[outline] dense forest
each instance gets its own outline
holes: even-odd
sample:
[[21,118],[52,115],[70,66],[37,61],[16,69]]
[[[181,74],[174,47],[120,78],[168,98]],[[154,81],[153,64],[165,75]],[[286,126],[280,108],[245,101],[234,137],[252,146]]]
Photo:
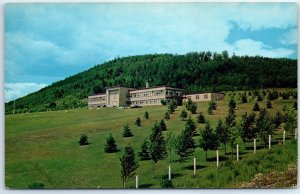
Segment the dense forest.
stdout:
[[244,90],[251,90],[261,88],[297,88],[297,60],[284,58],[276,59],[257,56],[253,57],[249,56],[229,56],[227,50],[221,53],[199,52],[188,53],[184,55],[162,54],[157,54],[125,57],[119,58],[97,65],[90,69],[57,82],[36,92],[15,100],[15,105],[13,101],[9,102],[5,104],[5,114],[12,114],[15,106],[16,113],[55,110],[60,110],[87,106],[87,96],[92,94],[104,92],[106,87],[115,86],[122,86],[138,88],[145,86],[145,82],[148,81],[150,86],[166,85],[174,87],[185,88],[187,93],[191,93],[209,91],[217,92],[221,91]]

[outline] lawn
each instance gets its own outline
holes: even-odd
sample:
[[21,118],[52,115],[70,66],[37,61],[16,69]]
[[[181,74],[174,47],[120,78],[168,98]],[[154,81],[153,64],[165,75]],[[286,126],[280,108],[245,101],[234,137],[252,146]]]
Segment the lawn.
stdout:
[[[119,157],[123,154],[125,145],[130,144],[135,148],[136,156],[144,139],[148,138],[155,121],[161,120],[167,110],[167,106],[150,106],[134,109],[103,108],[96,110],[79,109],[71,110],[12,115],[5,115],[5,187],[19,189],[26,188],[34,182],[44,184],[45,188],[102,188],[122,188]],[[140,187],[151,188],[160,188],[161,178],[166,178],[168,171],[168,165],[172,165],[173,186],[183,188],[216,188],[231,187],[238,182],[251,180],[256,173],[286,168],[289,163],[297,162],[297,143],[290,134],[285,145],[281,145],[282,129],[280,128],[272,138],[272,146],[271,150],[258,146],[257,155],[253,154],[252,142],[247,142],[245,147],[242,151],[240,162],[231,161],[231,149],[227,148],[228,155],[224,155],[224,148],[220,147],[220,167],[216,169],[215,151],[208,151],[208,161],[205,161],[205,152],[197,146],[194,154],[183,164],[177,163],[178,157],[172,152],[172,162],[169,161],[169,157],[157,163],[157,177],[153,178],[152,167],[152,161],[139,161],[139,167],[137,171],[140,181]],[[215,128],[219,118],[224,120],[228,112],[228,97],[223,101],[217,101],[217,109],[209,116],[207,112],[208,102],[197,103],[198,112],[202,112]],[[183,107],[178,107],[170,120],[165,122],[169,130],[173,130],[175,134],[180,134],[186,123],[178,117]],[[104,153],[104,144],[110,132],[114,136],[120,151],[116,153]],[[282,111],[284,105],[291,107],[296,100],[278,100],[272,101],[273,109],[269,110],[273,115],[278,110]],[[243,104],[237,104],[236,113],[238,122],[245,111],[251,112],[255,101],[253,100]],[[134,137],[126,138],[122,137],[123,126],[128,123]],[[78,143],[81,134],[87,134],[90,145],[80,147]],[[193,177],[193,157],[197,158],[197,175]],[[142,127],[137,127],[133,124],[138,116],[142,121]],[[147,120],[143,116],[146,109],[151,117]],[[128,183],[128,187],[135,187],[135,181]],[[264,107],[266,102],[259,102],[260,107]],[[198,130],[204,127],[204,124],[198,124]],[[192,115],[189,113],[195,121],[197,114]],[[195,139],[197,144],[199,139],[196,135]],[[165,136],[167,132],[163,132]]]

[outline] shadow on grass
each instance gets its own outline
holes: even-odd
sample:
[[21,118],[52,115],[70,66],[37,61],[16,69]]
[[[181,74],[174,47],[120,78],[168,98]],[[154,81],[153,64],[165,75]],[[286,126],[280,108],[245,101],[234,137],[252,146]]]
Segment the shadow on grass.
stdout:
[[[228,160],[230,158],[223,156],[219,156],[219,160],[220,162]],[[212,162],[217,160],[217,158],[215,157],[210,157],[212,158],[207,158],[207,161]]]
[[[256,150],[264,149],[266,147],[263,145],[256,145]],[[248,150],[254,150],[253,144],[252,146],[246,146],[245,149]]]
[[142,184],[138,186],[140,187],[138,188],[149,188],[154,185],[152,184]]
[[[196,169],[198,170],[203,169],[207,167],[206,165],[196,165]],[[188,165],[190,166],[186,166],[185,169],[190,170],[194,170],[194,165]]]
[[[172,179],[177,178],[183,176],[183,174],[179,173],[171,173],[171,177]],[[164,175],[163,174],[162,179],[168,179],[168,174]]]

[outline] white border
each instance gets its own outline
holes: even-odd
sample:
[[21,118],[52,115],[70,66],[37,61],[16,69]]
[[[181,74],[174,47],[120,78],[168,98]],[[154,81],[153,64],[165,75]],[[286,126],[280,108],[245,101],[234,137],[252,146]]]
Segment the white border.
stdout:
[[[0,109],[1,113],[0,122],[1,123],[0,128],[1,132],[0,145],[1,149],[0,150],[0,173],[1,171],[0,180],[0,193],[8,193],[12,194],[27,193],[54,193],[58,192],[69,193],[96,193],[96,192],[113,194],[126,193],[153,193],[151,192],[160,193],[170,193],[174,194],[189,193],[200,193],[204,192],[208,194],[217,192],[221,192],[225,194],[238,193],[242,192],[246,194],[255,192],[260,194],[277,193],[283,192],[288,194],[291,193],[300,193],[299,184],[299,152],[299,139],[298,142],[298,188],[296,189],[232,189],[181,189],[169,190],[165,189],[133,190],[116,190],[112,189],[108,190],[85,190],[81,189],[73,190],[9,190],[5,188],[4,181],[5,181],[4,166],[5,159],[4,152],[4,139],[5,135],[4,130],[4,52],[4,3],[27,3],[34,2],[47,3],[45,2],[53,3],[76,2],[74,3],[99,2],[262,2],[257,0],[246,0],[242,1],[234,0],[217,0],[213,1],[205,0],[200,1],[198,0],[135,0],[92,0],[87,1],[77,0],[50,1],[44,0],[2,0],[0,3],[0,10],[1,14],[0,25],[0,31],[1,35],[0,40],[0,88],[1,93],[0,98]],[[264,0],[264,2],[296,2],[298,5],[298,86],[299,84],[299,73],[300,75],[299,62],[300,57],[299,48],[299,26],[300,10],[299,12],[300,5],[297,0],[288,1],[290,0]],[[300,98],[299,89],[298,90],[298,103]],[[298,113],[298,126],[300,126],[299,115]]]

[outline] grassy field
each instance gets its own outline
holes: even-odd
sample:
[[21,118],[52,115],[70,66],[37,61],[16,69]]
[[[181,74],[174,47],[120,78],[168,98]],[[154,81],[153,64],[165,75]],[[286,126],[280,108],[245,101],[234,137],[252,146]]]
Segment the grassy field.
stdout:
[[[99,187],[106,188],[122,188],[120,173],[120,163],[119,158],[123,153],[125,145],[130,144],[135,148],[136,156],[144,139],[148,138],[155,121],[161,120],[167,110],[167,106],[152,106],[135,109],[104,108],[96,110],[77,109],[73,110],[13,115],[5,115],[5,185],[9,188],[26,188],[34,182],[44,183],[45,188],[95,188]],[[297,161],[297,143],[292,136],[288,137],[285,145],[281,145],[282,129],[279,129],[273,137],[271,151],[260,146],[255,156],[252,150],[252,142],[248,142],[242,151],[240,162],[231,161],[230,149],[227,148],[228,155],[224,155],[224,148],[220,147],[221,167],[217,169],[215,161],[215,151],[208,151],[208,161],[205,161],[205,152],[197,146],[193,156],[182,165],[175,161],[179,158],[173,153],[171,162],[167,159],[157,162],[157,178],[153,179],[152,166],[152,161],[139,161],[137,172],[140,178],[140,187],[151,188],[160,188],[161,177],[166,177],[168,172],[168,165],[172,164],[173,183],[174,187],[187,188],[191,187],[198,188],[213,188],[234,187],[235,183],[251,180],[256,173],[287,168],[288,164]],[[218,119],[224,119],[228,112],[228,99],[221,101],[217,101],[217,110],[210,116],[207,112],[208,102],[197,103],[198,112],[202,112],[215,128]],[[178,107],[176,111],[166,123],[169,130],[173,130],[176,134],[180,133],[184,127],[185,122],[178,118],[182,107]],[[120,151],[116,153],[104,153],[104,145],[109,133],[113,134]],[[284,105],[291,107],[296,100],[278,100],[272,101],[271,115],[282,109]],[[237,104],[236,112],[238,121],[245,111],[251,112],[255,101],[253,100],[245,104]],[[130,138],[122,138],[123,127],[127,122],[134,136]],[[87,134],[90,144],[86,146],[79,146],[78,142],[81,134]],[[193,177],[192,157],[197,157],[197,176]],[[137,127],[133,124],[138,116],[142,121],[142,127]],[[145,110],[149,112],[150,117],[147,121],[143,117]],[[260,107],[265,107],[266,101],[259,102]],[[135,184],[133,180],[128,186],[133,188]],[[198,124],[198,129],[203,128],[204,124]],[[195,136],[196,144],[199,137]],[[196,114],[191,116],[196,120]],[[165,136],[167,132],[163,132]]]

